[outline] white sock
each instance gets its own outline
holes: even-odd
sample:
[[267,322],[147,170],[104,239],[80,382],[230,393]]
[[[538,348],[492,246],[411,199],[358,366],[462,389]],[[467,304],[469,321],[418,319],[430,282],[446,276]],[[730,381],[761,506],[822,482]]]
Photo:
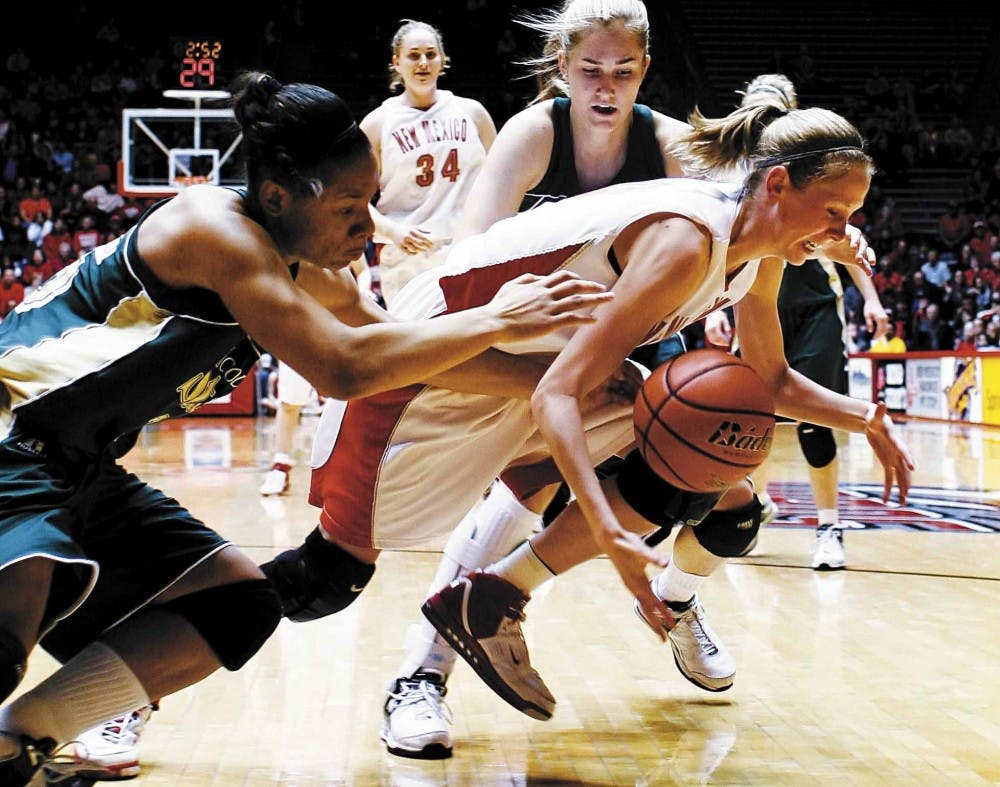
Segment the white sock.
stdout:
[[436,672],[446,680],[453,670],[457,654],[426,619],[409,625],[404,641],[404,659],[397,675],[404,677],[411,677],[418,672]]
[[839,523],[838,509],[835,508],[831,509],[818,509],[818,524],[819,528],[835,526]]
[[687,573],[678,568],[672,559],[663,571],[654,578],[654,591],[663,601],[678,603],[686,603],[692,599],[701,583],[705,580],[705,576]]
[[107,645],[97,642],[88,646],[47,679],[0,711],[0,730],[39,739],[48,737],[60,744],[73,740],[82,732],[96,725],[149,703],[150,699],[138,679],[126,663]]
[[286,465],[290,467],[294,466],[296,463],[292,456],[283,452],[276,452],[271,465],[278,464]]
[[498,575],[518,587],[521,591],[530,596],[531,592],[556,576],[536,554],[532,548],[529,541],[525,541],[508,555],[487,568],[488,572]]

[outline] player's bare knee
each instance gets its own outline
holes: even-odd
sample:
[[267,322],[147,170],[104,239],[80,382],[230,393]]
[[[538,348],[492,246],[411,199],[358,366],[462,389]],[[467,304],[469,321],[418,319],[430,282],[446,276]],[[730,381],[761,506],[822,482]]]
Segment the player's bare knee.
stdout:
[[745,478],[735,483],[724,492],[716,507],[720,509],[726,509],[730,510],[743,507],[749,504],[753,501],[755,494],[754,486],[752,482],[749,478]]
[[616,484],[623,501],[634,511],[658,530],[647,538],[647,543],[656,544],[665,539],[675,525],[691,524],[695,525],[702,521],[721,497],[721,493],[702,493],[683,490],[668,483],[655,473],[637,450],[629,453],[617,473]]
[[763,507],[758,497],[754,496],[752,502],[742,507],[728,510],[712,510],[692,531],[702,547],[717,557],[727,558],[740,556],[747,550],[756,537],[760,527]]
[[315,620],[343,610],[356,599],[374,574],[375,566],[361,561],[337,545],[325,540],[317,527],[299,548],[286,551],[260,567],[278,594],[283,615],[296,622]]
[[798,439],[805,459],[812,468],[824,468],[837,458],[837,446],[832,430],[828,427],[805,423],[800,423],[797,428]]
[[255,654],[274,631],[281,619],[281,606],[277,594],[266,579],[252,579],[216,586],[178,597],[157,607],[179,615],[189,622],[210,647],[225,668],[232,671],[238,670]]
[[19,684],[25,672],[27,655],[20,639],[8,630],[0,628],[0,703],[13,693]]

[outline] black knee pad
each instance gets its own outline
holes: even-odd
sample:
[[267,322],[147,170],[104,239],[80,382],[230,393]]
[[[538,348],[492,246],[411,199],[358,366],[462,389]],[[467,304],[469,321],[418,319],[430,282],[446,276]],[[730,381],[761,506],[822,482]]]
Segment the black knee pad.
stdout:
[[711,511],[693,531],[698,541],[707,551],[719,557],[736,557],[745,553],[757,535],[760,526],[763,507],[758,497],[754,495],[753,501],[742,508],[726,511]]
[[804,456],[809,465],[815,468],[823,468],[830,464],[837,456],[837,446],[832,430],[827,427],[806,423],[800,423],[797,428],[797,432],[801,448]]
[[13,693],[23,678],[26,668],[26,661],[27,655],[20,640],[6,629],[0,629],[0,702],[2,702]]
[[666,538],[675,524],[697,524],[708,514],[721,497],[722,493],[698,493],[680,489],[664,481],[650,468],[638,451],[632,451],[626,458],[617,473],[616,482],[623,499],[635,512],[660,529],[646,538],[646,542],[651,545],[658,544]]
[[[559,488],[554,498],[543,513],[542,518],[543,527],[548,527],[558,516],[570,501],[572,492],[566,483],[562,483]],[[625,460],[617,456],[612,456],[595,467],[595,474],[600,480],[616,474],[624,464]]]
[[267,579],[241,581],[209,588],[181,596],[155,608],[179,614],[193,625],[227,670],[237,671],[255,654],[274,631],[281,619],[281,607],[277,596]]
[[561,484],[552,500],[542,513],[542,523],[543,527],[547,527],[559,516],[569,503],[571,498],[571,491],[568,485],[564,483]]
[[375,566],[360,561],[336,545],[325,540],[317,527],[299,548],[283,552],[271,561],[260,566],[278,594],[284,616],[295,622],[312,621],[340,611],[350,605],[360,594],[374,574]]

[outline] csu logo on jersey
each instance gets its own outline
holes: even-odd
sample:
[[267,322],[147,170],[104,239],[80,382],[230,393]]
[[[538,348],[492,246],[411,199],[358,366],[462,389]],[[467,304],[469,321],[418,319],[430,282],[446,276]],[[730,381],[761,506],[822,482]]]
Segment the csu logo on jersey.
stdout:
[[210,400],[215,397],[218,384],[222,378],[218,376],[213,376],[211,372],[200,372],[175,389],[180,395],[180,405],[186,413],[190,413],[197,409]]
[[772,442],[771,427],[767,428],[763,434],[757,434],[755,428],[751,427],[745,434],[741,424],[733,421],[723,421],[707,440],[708,444],[731,448],[738,451],[756,452],[769,451]]
[[186,413],[191,413],[218,395],[217,390],[219,383],[224,380],[231,390],[236,388],[247,376],[245,371],[233,357],[227,356],[216,363],[210,372],[201,372],[190,378],[175,390],[180,394],[180,405]]

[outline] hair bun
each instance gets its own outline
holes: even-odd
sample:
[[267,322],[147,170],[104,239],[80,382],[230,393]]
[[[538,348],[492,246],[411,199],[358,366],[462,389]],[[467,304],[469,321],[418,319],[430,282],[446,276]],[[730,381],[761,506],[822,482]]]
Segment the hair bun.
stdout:
[[258,77],[257,83],[260,90],[265,93],[272,95],[277,94],[283,87],[282,83],[272,75],[267,73],[261,73]]

